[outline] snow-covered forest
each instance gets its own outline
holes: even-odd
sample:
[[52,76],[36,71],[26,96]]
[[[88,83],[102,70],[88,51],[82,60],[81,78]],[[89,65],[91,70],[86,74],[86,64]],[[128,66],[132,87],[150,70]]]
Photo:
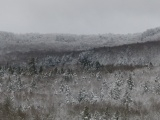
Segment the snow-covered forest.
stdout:
[[0,120],[80,120],[156,120],[160,119],[160,100],[159,102],[160,93],[160,28],[156,28],[154,29],[150,29],[142,33],[124,35],[114,34],[92,35],[45,34],[16,34],[5,32],[0,32],[0,115]]
[[100,47],[107,47],[117,46],[125,44],[138,43],[149,41],[154,41],[159,39],[160,35],[160,28],[156,28],[154,29],[150,29],[142,33],[130,34],[120,35],[122,34],[114,34],[108,33],[110,34],[92,35],[84,35],[64,34],[40,34],[36,33],[22,34],[15,34],[7,32],[0,32],[0,47],[3,52],[7,53],[13,51],[20,51],[39,50],[43,50],[52,49],[56,51],[73,51],[86,50],[95,48]]

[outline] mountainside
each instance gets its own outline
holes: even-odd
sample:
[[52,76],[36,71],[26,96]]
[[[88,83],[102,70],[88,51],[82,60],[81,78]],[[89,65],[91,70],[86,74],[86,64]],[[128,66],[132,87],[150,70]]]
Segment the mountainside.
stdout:
[[151,62],[151,63],[155,65],[159,65],[160,61],[160,28],[154,28],[156,29],[151,29],[141,33],[131,35],[116,35],[112,34],[98,35],[76,35],[54,34],[17,34],[2,32],[0,34],[0,50],[1,48],[0,57],[0,64],[9,62],[10,63],[23,61],[24,62],[30,58],[33,57],[39,58],[41,60],[41,64],[49,63],[51,65],[55,65],[59,60],[58,64],[62,64],[66,63],[69,64],[73,64],[77,63],[80,59],[84,58],[94,62],[99,61],[100,64],[105,65],[111,65],[109,64],[118,65],[145,65]]

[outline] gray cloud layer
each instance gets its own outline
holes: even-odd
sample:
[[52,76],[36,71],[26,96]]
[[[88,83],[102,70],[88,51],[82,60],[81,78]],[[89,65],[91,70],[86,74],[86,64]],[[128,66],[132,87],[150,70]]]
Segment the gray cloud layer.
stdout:
[[159,4],[160,6],[160,0],[0,0],[0,31],[7,31],[19,33],[33,32],[46,33],[64,33],[87,34],[111,33],[129,33],[140,32],[146,30],[146,29],[160,26],[160,14],[159,16],[160,9]]

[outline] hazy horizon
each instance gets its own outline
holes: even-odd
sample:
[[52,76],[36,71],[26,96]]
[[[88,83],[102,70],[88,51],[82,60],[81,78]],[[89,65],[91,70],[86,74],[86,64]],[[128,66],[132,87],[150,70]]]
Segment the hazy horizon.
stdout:
[[104,34],[108,33],[119,34],[137,33],[142,32],[148,29],[158,27],[160,26],[160,17],[157,11],[160,11],[160,6],[159,8],[160,1],[154,0],[150,1],[140,0],[118,0],[120,1],[114,0],[44,0],[13,0],[15,1],[9,0],[1,0],[0,9],[0,14],[1,18],[0,21],[0,27],[1,25],[0,31],[3,31],[17,33],[40,33],[45,34],[45,33],[80,34]]

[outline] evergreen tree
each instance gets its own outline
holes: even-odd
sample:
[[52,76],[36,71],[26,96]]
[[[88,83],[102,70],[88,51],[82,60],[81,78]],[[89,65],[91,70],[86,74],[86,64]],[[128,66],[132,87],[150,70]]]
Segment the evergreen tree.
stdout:
[[54,70],[54,74],[57,74],[58,71],[57,66]]
[[109,120],[110,119],[112,115],[111,114],[111,110],[110,112],[109,107],[107,107],[105,111],[103,119],[105,120]]
[[84,59],[80,59],[80,62],[83,67],[84,69],[84,67],[88,67],[91,66],[91,61],[86,57],[82,58]]
[[79,103],[83,101],[85,99],[86,95],[84,88],[83,90],[82,88],[79,92],[78,97],[78,101]]
[[91,116],[89,112],[89,108],[86,106],[83,112],[82,119],[85,120],[90,120],[91,118]]
[[95,64],[96,70],[97,70],[102,66],[100,64],[97,60]]
[[65,72],[63,68],[61,68],[61,74],[63,74]]
[[16,71],[17,74],[21,74],[21,72],[22,72],[20,67],[18,67]]
[[35,88],[36,86],[36,80],[33,78],[31,82],[31,87]]
[[10,66],[9,65],[8,72],[11,74],[15,73],[14,72],[13,68]]
[[134,85],[134,83],[131,77],[131,75],[130,75],[128,80],[127,81],[128,87],[131,91],[133,89]]
[[41,65],[39,69],[39,74],[42,74],[43,70],[43,67]]
[[21,89],[23,86],[20,76],[18,76],[17,79],[17,84],[16,82],[17,88],[17,89]]
[[120,111],[116,111],[116,112],[113,119],[115,120],[119,120],[120,113],[118,112]]
[[30,75],[38,74],[37,73],[37,72],[35,64],[35,58],[31,58],[28,63],[29,67],[29,71]]

